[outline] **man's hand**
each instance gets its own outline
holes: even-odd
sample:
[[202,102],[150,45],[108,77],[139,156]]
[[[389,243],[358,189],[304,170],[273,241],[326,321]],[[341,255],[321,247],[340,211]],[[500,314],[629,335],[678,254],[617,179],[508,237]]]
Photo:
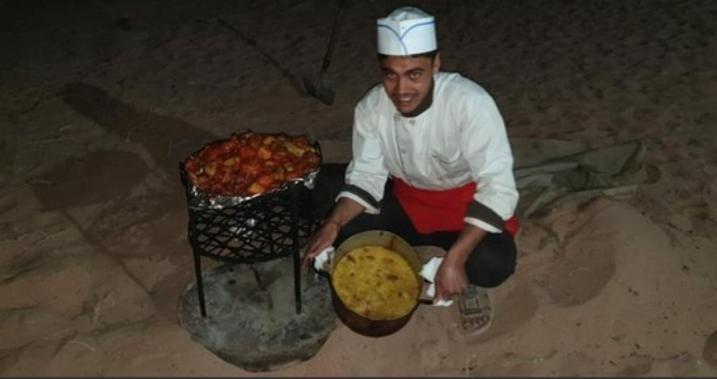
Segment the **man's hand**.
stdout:
[[337,238],[340,226],[336,221],[330,221],[323,224],[321,227],[312,237],[303,256],[302,263],[302,271],[306,272],[309,266],[309,262],[317,256],[321,251],[330,246]]
[[468,282],[464,266],[466,261],[459,259],[453,259],[449,256],[446,256],[438,269],[435,280],[436,288],[436,300],[444,299],[449,300],[452,296],[460,293],[468,286]]
[[461,293],[468,286],[468,282],[465,270],[465,265],[470,255],[485,236],[487,232],[477,227],[467,224],[456,241],[447,253],[436,274],[435,280],[436,286],[436,299],[442,299],[449,300],[452,296]]
[[302,261],[302,268],[303,272],[307,271],[309,266],[309,262],[317,256],[320,252],[334,243],[342,226],[364,211],[364,207],[353,200],[344,197],[339,200],[331,214],[315,234],[311,238],[304,253]]

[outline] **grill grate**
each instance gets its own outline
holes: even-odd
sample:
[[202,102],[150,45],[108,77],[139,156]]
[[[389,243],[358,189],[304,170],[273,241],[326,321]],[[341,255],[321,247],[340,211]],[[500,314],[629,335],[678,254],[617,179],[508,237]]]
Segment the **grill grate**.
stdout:
[[217,209],[206,207],[190,206],[196,203],[190,190],[192,184],[188,181],[183,165],[180,163],[180,176],[186,191],[189,216],[188,235],[194,256],[198,295],[202,316],[206,316],[201,270],[201,256],[229,263],[240,264],[250,264],[268,261],[290,255],[294,255],[294,279],[296,308],[297,313],[301,312],[300,266],[299,248],[307,243],[308,239],[318,225],[318,219],[312,216],[312,210],[310,206],[310,190],[301,182],[292,183],[278,191],[270,192],[238,204]]

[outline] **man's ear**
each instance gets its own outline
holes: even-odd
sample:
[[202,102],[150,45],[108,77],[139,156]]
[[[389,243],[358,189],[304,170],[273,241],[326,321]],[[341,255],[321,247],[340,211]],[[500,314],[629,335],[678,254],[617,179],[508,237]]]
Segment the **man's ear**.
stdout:
[[441,63],[440,54],[440,52],[438,52],[434,58],[433,63],[433,65],[432,70],[433,68],[433,73],[435,74],[439,71]]

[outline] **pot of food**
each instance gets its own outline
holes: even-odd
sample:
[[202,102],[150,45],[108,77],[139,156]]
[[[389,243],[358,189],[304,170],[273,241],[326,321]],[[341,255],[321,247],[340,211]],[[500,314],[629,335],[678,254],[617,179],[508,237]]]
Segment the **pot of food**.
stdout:
[[376,337],[389,335],[401,329],[409,320],[419,304],[432,304],[431,300],[421,299],[423,280],[421,276],[422,263],[417,253],[406,241],[391,232],[380,230],[373,230],[355,234],[343,242],[336,250],[329,268],[333,305],[338,316],[344,324],[359,334]]

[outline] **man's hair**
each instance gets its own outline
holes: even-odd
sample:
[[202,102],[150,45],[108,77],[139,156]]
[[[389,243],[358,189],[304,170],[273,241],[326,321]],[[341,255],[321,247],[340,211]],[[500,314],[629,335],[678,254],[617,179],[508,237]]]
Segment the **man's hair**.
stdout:
[[[432,60],[434,59],[439,51],[438,49],[435,50],[418,54],[414,54],[405,56],[405,57],[412,58],[417,58],[426,57],[431,59]],[[391,55],[387,55],[379,53],[377,54],[379,61],[383,61]]]

